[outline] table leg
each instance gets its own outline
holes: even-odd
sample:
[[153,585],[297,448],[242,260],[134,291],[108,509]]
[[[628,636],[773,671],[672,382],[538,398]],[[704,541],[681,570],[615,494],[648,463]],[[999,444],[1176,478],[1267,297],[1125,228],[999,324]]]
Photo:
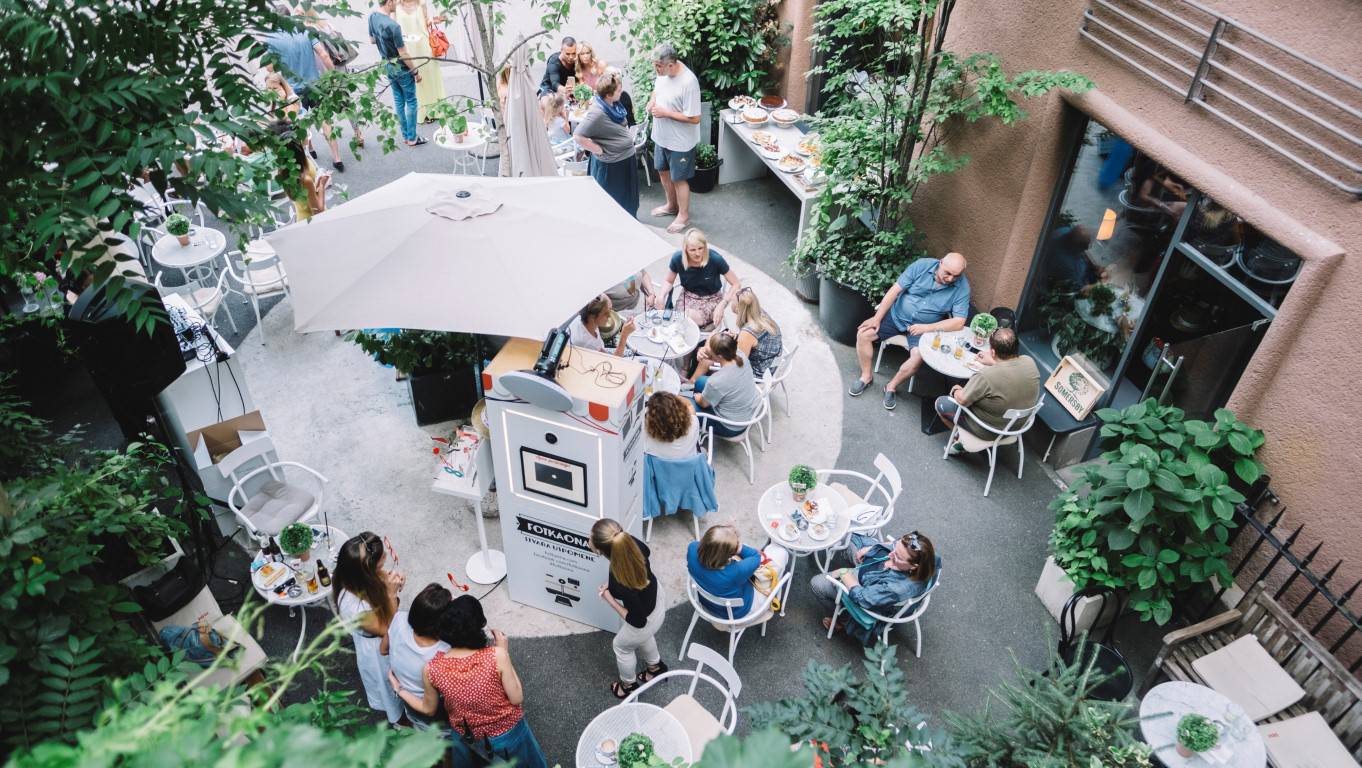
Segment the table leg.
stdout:
[[767,168],[753,148],[736,130],[734,126],[721,118],[721,125],[719,135],[718,155],[723,161],[720,167],[718,184],[723,184],[736,182],[760,177],[766,174]]
[[928,395],[921,398],[921,432],[926,435],[933,435],[945,432],[947,428],[938,416],[934,408],[935,396]]
[[[299,637],[292,655],[292,659],[296,661],[299,655],[306,636],[307,626],[307,612],[304,606],[298,609],[301,616]],[[289,612],[292,612],[292,607]]]
[[481,508],[481,501],[474,505],[475,520],[480,544],[480,551],[471,556],[466,565],[465,571],[469,579],[475,583],[487,585],[493,584],[504,578],[507,572],[505,555],[500,551],[489,548],[486,535],[485,524]]
[[804,230],[807,225],[807,219],[808,201],[804,199],[800,199],[800,209],[799,218],[797,226],[796,239],[796,247],[798,247],[802,241]]

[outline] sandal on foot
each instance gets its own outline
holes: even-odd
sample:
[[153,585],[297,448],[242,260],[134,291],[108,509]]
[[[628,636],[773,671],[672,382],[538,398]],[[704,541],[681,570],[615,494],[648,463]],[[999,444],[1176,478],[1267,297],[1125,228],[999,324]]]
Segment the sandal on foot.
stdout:
[[665,206],[659,206],[651,210],[651,215],[655,217],[669,216],[673,216],[677,213],[677,209],[672,209]]
[[688,221],[684,222],[672,221],[674,222],[667,227],[666,232],[675,234],[679,233],[686,229],[689,225]]
[[[824,629],[827,630],[832,628],[832,617],[824,617],[821,622]],[[846,627],[846,619],[838,619],[836,630],[840,631]]]
[[637,677],[637,682],[641,683],[645,683],[650,681],[656,677],[668,671],[667,665],[662,662],[657,663],[659,664],[647,666],[644,671],[639,673]]
[[611,691],[616,698],[622,700],[628,697],[634,691],[640,687],[640,683],[634,682],[627,685],[617,680],[611,684]]

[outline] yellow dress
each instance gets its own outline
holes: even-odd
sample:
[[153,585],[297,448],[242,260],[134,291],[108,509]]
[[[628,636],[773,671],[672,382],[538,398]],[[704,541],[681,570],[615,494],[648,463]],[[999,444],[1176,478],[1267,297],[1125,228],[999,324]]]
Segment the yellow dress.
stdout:
[[[431,57],[432,53],[429,43],[428,31],[425,24],[424,0],[416,5],[414,10],[408,10],[404,3],[398,0],[394,17],[402,29],[407,53],[411,57]],[[417,64],[421,80],[416,86],[418,109],[417,121],[424,121],[428,119],[430,107],[445,99],[445,91],[438,62],[423,60]]]

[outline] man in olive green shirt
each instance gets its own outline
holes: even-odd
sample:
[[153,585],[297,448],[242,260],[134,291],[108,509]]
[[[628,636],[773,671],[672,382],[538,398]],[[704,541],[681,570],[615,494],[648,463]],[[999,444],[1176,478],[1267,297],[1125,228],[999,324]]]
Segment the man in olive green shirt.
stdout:
[[[999,430],[1007,429],[1009,420],[1003,415],[1010,409],[1024,410],[1035,405],[1040,394],[1040,378],[1038,369],[1032,358],[1019,354],[1018,340],[1014,330],[1001,327],[991,335],[989,347],[977,357],[985,367],[963,386],[957,385],[952,388],[949,396],[938,397],[935,407],[939,416],[948,427],[954,426],[960,404],[967,406],[973,415],[989,426]],[[976,436],[989,441],[996,437],[967,417],[962,426]]]

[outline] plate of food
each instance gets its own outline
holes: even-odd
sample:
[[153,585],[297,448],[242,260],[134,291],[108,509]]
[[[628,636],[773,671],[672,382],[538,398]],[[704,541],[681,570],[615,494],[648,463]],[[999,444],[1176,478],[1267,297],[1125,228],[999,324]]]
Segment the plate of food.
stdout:
[[819,136],[815,133],[811,133],[805,135],[797,144],[796,151],[801,155],[807,157],[818,153],[819,149]]
[[803,503],[802,512],[805,518],[811,523],[823,523],[826,519],[826,513],[817,503],[811,500],[808,500]]
[[772,111],[770,114],[771,119],[779,125],[783,127],[789,127],[799,120],[800,115],[797,111],[786,108],[779,108]]
[[768,110],[784,108],[787,104],[786,100],[782,97],[778,95],[764,95],[759,100],[759,105]]
[[810,526],[809,531],[810,537],[816,541],[822,541],[827,539],[831,534],[831,530],[829,526],[821,523],[815,523]]
[[256,586],[263,589],[270,589],[287,577],[292,572],[290,568],[280,563],[267,563],[255,572],[254,579]]
[[758,102],[754,97],[744,95],[732,97],[728,103],[730,108],[739,111],[741,111],[748,107],[756,106]]
[[767,143],[771,143],[775,141],[774,137],[770,132],[762,130],[757,130],[752,132],[749,138],[752,143],[759,145]]
[[768,159],[777,161],[783,157],[785,153],[779,144],[772,141],[760,144],[758,146],[759,151],[762,156]]
[[744,122],[749,125],[764,125],[768,120],[769,114],[766,110],[759,107],[746,107],[741,111],[741,115]]
[[791,522],[787,522],[776,529],[777,536],[784,541],[792,543],[799,539],[799,532],[797,527]]
[[803,171],[806,166],[805,161],[796,154],[791,153],[785,155],[778,160],[777,166],[781,171],[789,173],[797,173]]

